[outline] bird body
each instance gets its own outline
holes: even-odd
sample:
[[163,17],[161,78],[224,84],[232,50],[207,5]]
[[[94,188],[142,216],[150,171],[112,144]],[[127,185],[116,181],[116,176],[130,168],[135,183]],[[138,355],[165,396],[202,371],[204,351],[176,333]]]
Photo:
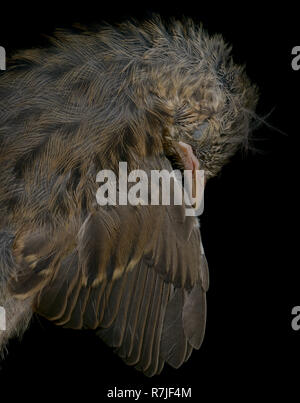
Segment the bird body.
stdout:
[[207,33],[190,21],[163,23],[159,17],[142,23],[126,22],[118,26],[103,25],[91,31],[78,27],[72,31],[57,30],[48,49],[32,49],[19,52],[12,59],[9,68],[0,77],[0,304],[6,309],[8,326],[6,331],[0,331],[0,344],[3,348],[9,338],[26,328],[33,311],[60,325],[76,329],[91,328],[128,363],[150,376],[161,372],[165,362],[178,368],[202,342],[205,328],[208,271],[197,218],[184,216],[184,207],[172,204],[167,206],[98,206],[96,198],[98,185],[96,181],[97,171],[108,169],[118,174],[118,162],[126,161],[129,169],[159,170],[164,169],[170,172],[175,166],[184,169],[186,163],[180,144],[191,146],[191,161],[199,161],[199,168],[204,170],[206,180],[214,176],[247,139],[257,98],[257,90],[248,80],[242,68],[233,63],[229,49],[220,36],[209,37]]

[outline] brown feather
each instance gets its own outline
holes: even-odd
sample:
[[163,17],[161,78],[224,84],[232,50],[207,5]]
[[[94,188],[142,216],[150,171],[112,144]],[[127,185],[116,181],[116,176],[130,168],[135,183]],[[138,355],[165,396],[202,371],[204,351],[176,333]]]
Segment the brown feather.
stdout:
[[[257,91],[247,78],[242,68],[233,63],[229,48],[218,35],[211,37],[191,21],[163,23],[159,17],[141,24],[130,22],[89,31],[81,28],[75,34],[62,29],[56,32],[49,49],[31,49],[18,52],[12,59],[6,72],[0,78],[0,303],[9,309],[10,329],[21,329],[33,311],[64,327],[95,329],[100,337],[115,349],[124,361],[151,376],[162,371],[165,362],[177,368],[189,357],[193,348],[199,348],[204,336],[206,308],[205,293],[210,282],[197,219],[185,216],[184,206],[98,206],[96,199],[97,188],[96,175],[100,169],[111,169],[117,174],[119,161],[127,161],[129,170],[140,168],[148,171],[184,167],[177,141],[184,141],[192,146],[207,179],[215,175],[245,141],[251,129],[252,111],[257,103]],[[8,341],[0,335],[0,348]],[[13,321],[14,306],[19,313]],[[22,298],[26,309],[19,309]]]

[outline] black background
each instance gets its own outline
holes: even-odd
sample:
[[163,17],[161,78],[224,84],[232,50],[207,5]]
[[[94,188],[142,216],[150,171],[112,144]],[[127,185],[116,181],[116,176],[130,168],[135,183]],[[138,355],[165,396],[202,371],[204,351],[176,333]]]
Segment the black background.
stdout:
[[223,4],[201,2],[164,6],[148,2],[138,5],[83,1],[77,4],[57,3],[19,4],[12,2],[1,9],[0,45],[5,47],[9,57],[16,49],[43,45],[46,41],[40,34],[50,34],[57,27],[68,27],[74,22],[90,23],[103,20],[115,22],[131,16],[142,18],[158,11],[164,16],[190,16],[201,22],[210,33],[222,33],[226,41],[232,43],[234,59],[239,63],[246,63],[248,75],[260,88],[260,99],[257,112],[261,117],[273,111],[266,121],[286,134],[263,125],[255,132],[257,153],[237,155],[218,178],[211,180],[206,187],[204,214],[201,218],[202,236],[210,270],[210,289],[208,293],[208,316],[206,336],[201,349],[193,354],[189,361],[179,369],[165,368],[160,376],[149,379],[125,364],[91,332],[75,331],[58,328],[39,318],[34,318],[32,326],[25,334],[21,344],[15,340],[10,343],[8,358],[1,364],[0,377],[1,394],[8,389],[12,398],[18,394],[24,398],[67,397],[69,401],[81,396],[84,400],[103,401],[109,387],[128,388],[141,388],[148,392],[152,386],[192,387],[192,399],[211,401],[215,398],[244,401],[247,396],[253,398],[276,396],[281,392],[286,396],[297,389],[297,383],[300,334],[291,328],[291,309],[300,303],[300,294],[298,258],[298,151],[300,71],[293,71],[291,49],[300,44],[296,9],[286,2],[264,9],[258,4],[229,3]]

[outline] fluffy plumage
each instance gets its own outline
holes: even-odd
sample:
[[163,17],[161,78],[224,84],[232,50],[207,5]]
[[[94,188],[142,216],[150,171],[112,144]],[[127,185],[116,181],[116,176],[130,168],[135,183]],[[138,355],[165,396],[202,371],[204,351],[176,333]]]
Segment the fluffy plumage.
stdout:
[[58,29],[49,48],[21,51],[12,58],[9,69],[0,75],[0,304],[8,309],[9,332],[0,332],[2,347],[10,336],[26,326],[32,312],[37,312],[55,323],[72,328],[91,328],[125,360],[150,376],[160,372],[165,362],[177,368],[189,357],[193,348],[199,348],[204,335],[206,311],[205,293],[208,287],[208,271],[196,217],[185,217],[182,206],[99,207],[96,201],[96,174],[101,169],[111,169],[117,172],[119,161],[127,161],[129,169],[172,169],[171,163],[180,165],[180,156],[176,147],[178,140],[192,145],[207,179],[217,174],[221,168],[247,139],[257,98],[256,88],[250,84],[242,68],[233,63],[229,49],[220,36],[210,37],[190,20],[165,24],[157,17],[141,24],[126,22],[116,27],[104,25],[91,31],[79,27],[71,32]]

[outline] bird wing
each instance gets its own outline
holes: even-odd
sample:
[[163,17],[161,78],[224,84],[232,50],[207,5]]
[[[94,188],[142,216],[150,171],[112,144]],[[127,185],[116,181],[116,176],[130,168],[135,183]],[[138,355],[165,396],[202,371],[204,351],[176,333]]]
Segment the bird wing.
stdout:
[[[98,335],[121,356],[126,363],[133,365],[150,376],[160,372],[165,362],[176,368],[186,361],[194,348],[198,349],[202,342],[205,328],[206,306],[205,293],[208,287],[208,269],[202,245],[198,221],[195,217],[185,216],[185,206],[172,204],[167,206],[157,205],[96,206],[92,211],[81,212],[84,217],[67,224],[54,233],[43,230],[22,230],[16,235],[13,248],[15,259],[19,270],[9,283],[11,293],[18,298],[34,297],[34,310],[56,324],[75,329],[85,328],[96,329]],[[164,155],[142,162],[149,168],[172,170],[171,164]]]

